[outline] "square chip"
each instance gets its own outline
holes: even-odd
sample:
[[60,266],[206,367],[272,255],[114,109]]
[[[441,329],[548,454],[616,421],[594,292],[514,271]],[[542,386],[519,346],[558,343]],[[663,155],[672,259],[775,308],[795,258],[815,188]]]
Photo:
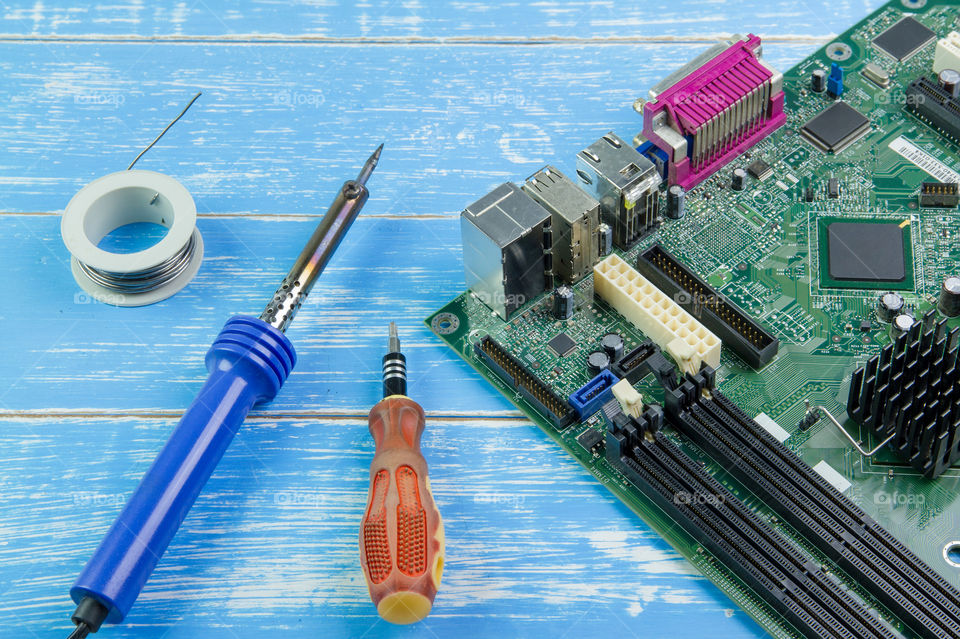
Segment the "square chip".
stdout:
[[561,332],[547,343],[547,346],[557,355],[561,357],[568,355],[576,348],[576,342],[564,332]]
[[770,177],[773,173],[773,169],[768,163],[761,159],[758,159],[749,165],[747,168],[748,173],[758,180],[763,181]]
[[805,124],[800,130],[801,134],[824,152],[838,153],[864,135],[870,130],[870,122],[868,118],[855,109],[844,102],[836,102]]
[[913,289],[912,255],[909,220],[903,222],[880,220],[867,220],[861,221],[839,218],[820,218],[820,283],[825,287],[874,289],[878,288]]
[[875,38],[873,44],[898,61],[903,61],[909,58],[935,39],[935,33],[913,18],[908,16],[902,19]]

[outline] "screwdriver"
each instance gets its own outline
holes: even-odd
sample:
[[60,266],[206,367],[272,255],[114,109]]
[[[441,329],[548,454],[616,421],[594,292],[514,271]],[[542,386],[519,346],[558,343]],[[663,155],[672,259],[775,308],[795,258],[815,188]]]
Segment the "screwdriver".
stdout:
[[77,606],[71,618],[76,626],[68,639],[80,639],[98,631],[103,623],[119,623],[124,619],[166,548],[253,405],[273,399],[296,363],[295,349],[284,332],[370,195],[365,185],[377,165],[382,149],[382,143],[365,163],[356,179],[346,181],[260,317],[237,315],[228,320],[204,358],[209,377],[74,584],[69,594]]
[[421,620],[429,614],[441,580],[444,560],[444,532],[442,520],[432,497],[426,462],[420,450],[420,439],[425,427],[425,417],[422,407],[406,395],[406,360],[400,349],[400,343],[395,323],[391,322],[389,328],[388,352],[383,358],[383,399],[371,409],[368,419],[369,430],[375,442],[375,453],[370,469],[370,481],[367,505],[360,529],[360,560],[371,598],[382,618],[394,624],[410,624]]

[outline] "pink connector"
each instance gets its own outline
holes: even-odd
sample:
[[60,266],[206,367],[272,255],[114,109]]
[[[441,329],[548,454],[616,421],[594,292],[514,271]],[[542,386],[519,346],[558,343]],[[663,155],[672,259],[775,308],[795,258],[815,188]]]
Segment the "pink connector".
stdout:
[[744,151],[780,127],[785,121],[783,83],[782,74],[761,60],[761,39],[752,34],[732,45],[645,104],[643,111],[643,135],[669,156],[667,182],[689,189],[701,182]]

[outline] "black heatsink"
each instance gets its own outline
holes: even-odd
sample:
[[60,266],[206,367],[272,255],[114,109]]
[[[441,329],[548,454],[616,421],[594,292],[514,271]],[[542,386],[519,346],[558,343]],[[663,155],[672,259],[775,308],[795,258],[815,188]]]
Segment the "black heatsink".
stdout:
[[847,411],[854,421],[870,428],[879,441],[896,434],[890,444],[915,468],[929,478],[937,477],[960,457],[960,369],[958,365],[959,328],[948,330],[945,319],[935,323],[935,314],[932,309],[907,333],[903,334],[852,374]]

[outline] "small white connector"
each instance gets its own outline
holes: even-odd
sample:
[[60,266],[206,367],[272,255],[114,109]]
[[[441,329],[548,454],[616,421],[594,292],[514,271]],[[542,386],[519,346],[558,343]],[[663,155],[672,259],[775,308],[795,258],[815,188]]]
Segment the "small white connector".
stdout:
[[682,371],[697,374],[703,361],[715,369],[720,365],[721,340],[616,254],[612,254],[594,266],[594,289],[596,293],[675,359]]
[[636,418],[640,418],[644,409],[642,396],[630,383],[627,379],[622,379],[612,387],[612,393],[614,397],[618,402],[622,411],[626,414]]
[[934,61],[933,71],[938,74],[945,69],[951,69],[960,71],[960,33],[954,31],[949,33],[946,37],[939,40],[936,47]]

